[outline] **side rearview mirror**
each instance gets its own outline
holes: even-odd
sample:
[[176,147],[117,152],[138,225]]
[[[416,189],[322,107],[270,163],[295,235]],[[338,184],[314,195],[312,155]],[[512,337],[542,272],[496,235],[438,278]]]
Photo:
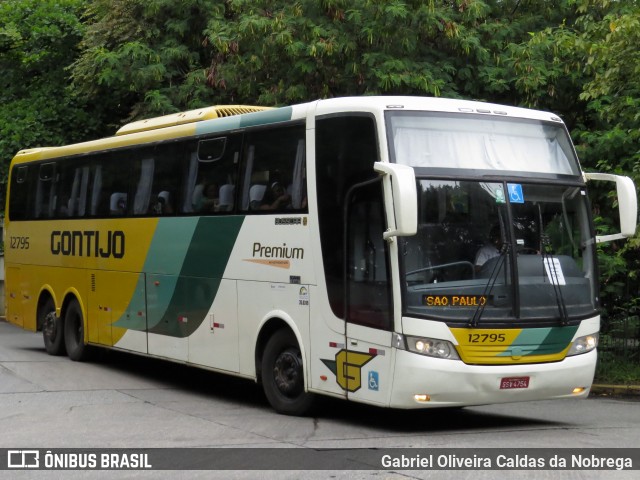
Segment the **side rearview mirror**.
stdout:
[[599,243],[630,237],[635,235],[637,223],[637,198],[635,186],[633,182],[629,177],[603,173],[585,173],[584,177],[587,182],[593,180],[615,182],[617,191],[618,203],[620,222],[620,233],[610,235],[596,236],[596,242]]
[[386,201],[391,201],[393,205],[394,222],[389,221],[389,227],[383,236],[385,240],[394,236],[408,236],[415,235],[417,231],[417,192],[415,175],[412,167],[396,164],[377,162],[374,165],[374,170],[384,176],[389,177],[389,181],[384,181],[385,197]]

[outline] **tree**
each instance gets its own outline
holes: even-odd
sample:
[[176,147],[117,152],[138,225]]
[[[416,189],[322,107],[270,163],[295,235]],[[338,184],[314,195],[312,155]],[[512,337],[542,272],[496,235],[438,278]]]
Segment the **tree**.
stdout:
[[[461,0],[450,2],[383,0],[272,1],[234,0],[226,3],[225,16],[212,19],[207,29],[208,37],[215,50],[209,72],[210,85],[233,98],[251,98],[261,104],[274,105],[335,96],[379,94],[410,94],[458,97],[466,93],[479,63],[491,62],[492,53],[483,43],[482,27],[488,20],[492,10],[486,2],[475,0]],[[469,87],[469,91],[482,95],[478,88]],[[493,76],[484,75],[491,82]]]
[[83,34],[84,30],[79,18],[83,1],[79,0],[11,0],[0,3],[0,94],[0,178],[6,181],[8,162],[19,149],[61,144],[82,139],[96,129],[97,121],[90,113],[83,101],[73,96],[69,90],[65,67],[70,64],[78,53],[77,46]]
[[[394,94],[463,97],[551,110],[561,114],[570,129],[584,168],[632,175],[640,183],[640,85],[640,27],[639,0],[295,0],[42,0],[10,0],[0,3],[0,65],[4,72],[0,109],[0,149],[7,159],[19,148],[72,142],[101,134],[109,134],[123,122],[218,103],[246,103],[272,106],[346,95]],[[640,271],[639,239],[602,255],[605,291],[614,285],[612,299],[638,292],[637,278]],[[608,215],[602,215],[599,228],[609,228]]]
[[[601,171],[629,175],[634,179],[636,186],[640,184],[640,80],[640,54],[637,47],[640,43],[640,2],[633,0],[622,2],[612,2],[605,0],[580,0],[577,5],[582,14],[580,21],[582,31],[577,45],[584,61],[584,74],[588,79],[580,98],[586,102],[591,121],[575,134],[586,163]],[[615,308],[623,305],[640,312],[640,235],[621,245],[601,247],[601,263],[604,307],[613,314]],[[599,223],[602,229],[610,227],[610,220],[604,214]]]
[[221,0],[184,0],[180,2],[173,0],[93,0],[87,10],[87,32],[82,43],[82,54],[72,67],[73,87],[80,93],[96,100],[108,99],[112,106],[111,114],[114,123],[184,110],[216,102],[215,94],[206,84],[205,66],[209,64],[210,51],[203,33],[207,20],[212,16],[221,16],[223,4]]
[[[550,98],[560,105],[560,111],[568,121],[584,169],[632,176],[637,186],[640,181],[640,89],[640,54],[637,47],[640,41],[640,3],[636,0],[621,2],[606,0],[572,0],[570,21],[533,33],[529,41],[512,47],[510,61],[520,78],[514,82],[530,104],[540,107]],[[605,313],[613,313],[615,308],[636,301],[640,290],[640,237],[636,237],[622,244],[599,245],[601,277],[601,298]],[[612,203],[614,192],[591,189],[591,197],[596,207],[595,226],[603,234],[617,230],[616,213],[605,210],[605,206]]]
[[[527,98],[522,94],[527,82],[537,82],[531,71],[514,68],[509,51],[525,44],[532,33],[551,25],[558,25],[574,13],[570,0],[529,0],[458,0],[454,1],[396,0],[340,0],[283,2],[246,0],[233,0],[226,3],[226,16],[214,18],[209,24],[208,36],[215,50],[209,73],[210,85],[234,98],[252,97],[262,104],[281,104],[334,96],[372,94],[407,94],[473,98],[514,104],[527,104]],[[536,63],[541,69],[549,68],[545,57]],[[553,80],[560,75],[553,72]]]

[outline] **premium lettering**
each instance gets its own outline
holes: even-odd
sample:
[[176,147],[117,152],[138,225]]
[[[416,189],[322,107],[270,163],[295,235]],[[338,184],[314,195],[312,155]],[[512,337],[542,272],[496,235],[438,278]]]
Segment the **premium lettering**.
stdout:
[[304,249],[296,247],[287,247],[286,243],[281,246],[265,246],[258,242],[253,243],[253,257],[266,258],[289,259],[304,259]]
[[105,232],[95,231],[52,231],[50,245],[52,255],[75,256],[80,256],[106,258],[114,258],[119,259],[124,257],[125,253],[125,235],[122,230]]

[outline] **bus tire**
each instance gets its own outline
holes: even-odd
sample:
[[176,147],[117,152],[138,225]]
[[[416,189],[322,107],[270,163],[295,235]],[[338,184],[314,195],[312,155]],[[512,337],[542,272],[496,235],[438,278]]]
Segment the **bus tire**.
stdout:
[[316,399],[314,394],[305,392],[304,385],[304,376],[303,361],[299,345],[293,332],[287,329],[282,329],[275,332],[268,340],[262,356],[262,383],[264,392],[269,402],[276,412],[283,414],[300,416],[308,414],[312,411]]
[[44,344],[46,352],[50,355],[58,356],[66,354],[64,336],[64,322],[62,318],[56,316],[55,305],[52,299],[48,298],[43,305],[39,308],[38,313],[37,325],[42,327]]
[[81,308],[76,300],[72,300],[67,307],[64,319],[64,337],[67,354],[72,361],[83,361],[88,356],[88,348],[84,341],[84,322]]

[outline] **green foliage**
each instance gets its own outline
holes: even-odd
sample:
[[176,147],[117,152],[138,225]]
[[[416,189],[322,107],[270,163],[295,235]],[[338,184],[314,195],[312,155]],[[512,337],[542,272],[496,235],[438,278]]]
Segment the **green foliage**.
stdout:
[[607,352],[604,353],[600,353],[594,379],[594,383],[610,385],[638,385],[640,381],[640,362],[631,362],[626,358],[618,357]]
[[[249,98],[263,104],[280,104],[343,95],[402,94],[460,96],[456,84],[459,67],[477,64],[478,59],[491,58],[474,26],[484,20],[489,12],[488,4],[476,0],[445,2],[363,0],[301,1],[233,0],[226,3],[225,17],[214,18],[208,23],[207,34],[215,52],[209,72],[209,81],[212,87],[233,98]],[[468,80],[472,74],[465,70],[460,80]]]
[[[3,174],[12,155],[20,148],[68,143],[107,134],[126,121],[219,103],[286,104],[334,96],[388,94],[440,96],[470,98],[555,111],[563,117],[570,130],[584,169],[629,175],[640,185],[640,4],[636,0],[211,0],[7,0],[0,2],[0,150]],[[606,313],[640,295],[640,236],[627,242],[600,246],[602,300]],[[591,197],[600,210],[595,221],[601,234],[617,227],[605,205],[610,202],[611,192],[594,190]]]
[[608,323],[600,335],[599,348],[599,357],[595,376],[596,382],[607,384],[638,385],[640,381],[640,316],[640,298],[626,309],[621,309]]
[[47,145],[57,145],[81,139],[95,130],[97,123],[84,109],[85,103],[73,97],[67,88],[68,80],[64,68],[77,56],[77,46],[83,35],[84,28],[79,18],[80,8],[84,2],[80,0],[8,0],[0,3],[0,99],[0,176],[5,183],[10,158],[20,149]]
[[[640,181],[640,55],[637,46],[640,41],[640,5],[637,1],[615,2],[604,0],[581,0],[575,2],[582,15],[577,23],[580,34],[576,43],[577,52],[584,65],[583,74],[586,81],[579,98],[587,103],[584,126],[576,130],[575,135],[586,166],[595,170],[632,176],[637,186]],[[601,279],[603,286],[602,300],[606,313],[612,314],[616,305],[627,305],[640,295],[640,257],[639,253],[640,236],[622,244],[605,247],[600,256],[602,272]],[[606,219],[595,223],[602,229],[610,226]],[[603,202],[601,197],[594,201]]]
[[115,122],[119,121],[159,115],[202,106],[217,101],[214,93],[206,84],[205,68],[209,61],[210,52],[203,33],[207,19],[222,12],[222,2],[218,0],[185,0],[178,2],[171,0],[93,0],[87,11],[87,32],[82,43],[82,53],[72,66],[73,85],[78,94],[96,98],[108,98],[118,100],[111,103],[111,111]]
[[[588,171],[599,171],[632,176],[637,186],[640,181],[640,62],[640,54],[636,46],[640,43],[640,4],[635,0],[620,2],[605,0],[571,0],[561,3],[569,9],[562,22],[532,31],[528,41],[510,45],[504,62],[510,66],[514,74],[511,83],[528,106],[553,110],[561,114],[569,126],[584,168]],[[601,273],[601,301],[605,318],[613,313],[614,305],[625,304],[640,294],[640,253],[640,236],[626,242],[599,246],[599,257]],[[592,189],[591,198],[596,208],[595,224],[600,234],[618,232],[617,212],[607,207],[613,204],[613,192]]]

